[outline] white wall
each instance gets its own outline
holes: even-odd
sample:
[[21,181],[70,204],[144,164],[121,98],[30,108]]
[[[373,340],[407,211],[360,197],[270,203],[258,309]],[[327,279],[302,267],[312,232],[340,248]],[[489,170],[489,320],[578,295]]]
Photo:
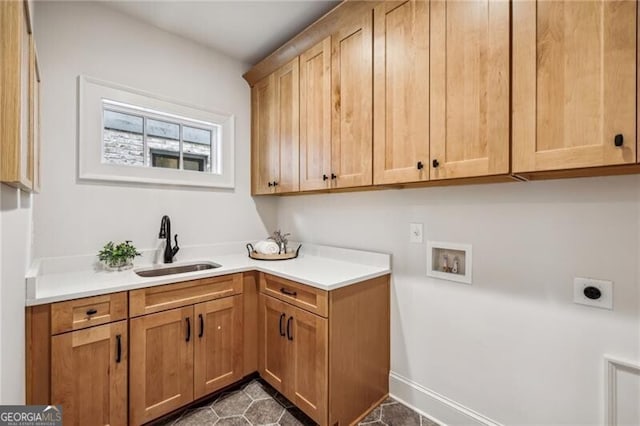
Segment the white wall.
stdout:
[[[265,235],[265,221],[271,229],[275,220],[275,201],[268,199],[253,200],[250,196],[250,91],[241,76],[246,66],[194,43],[162,31],[99,4],[88,2],[38,2],[36,6],[37,43],[42,75],[43,116],[42,121],[43,147],[42,194],[35,200],[35,253],[38,257],[96,253],[106,241],[131,239],[140,248],[156,247],[161,215],[171,215],[173,232],[180,234],[180,244],[187,245],[254,239]],[[76,152],[76,116],[77,78],[80,73],[150,92],[215,111],[234,113],[236,117],[236,189],[232,191],[140,186],[121,184],[90,184],[77,181]]]
[[25,399],[25,296],[24,277],[31,258],[32,196],[16,189],[2,184],[0,188],[0,344],[0,404],[23,404]]
[[[502,424],[570,425],[603,424],[604,353],[639,362],[640,358],[640,294],[638,282],[640,199],[640,178],[633,176],[590,179],[319,195],[289,197],[278,200],[279,225],[298,240],[393,253],[392,340],[392,371],[429,390]],[[426,244],[410,244],[408,240],[409,222],[424,223],[426,240],[472,243],[473,247],[473,286],[426,278]],[[572,278],[576,276],[614,280],[615,310],[609,311],[572,304]],[[452,424],[461,422],[454,412],[444,410],[436,401],[402,386],[395,385],[410,402]],[[620,409],[637,413],[628,405]]]

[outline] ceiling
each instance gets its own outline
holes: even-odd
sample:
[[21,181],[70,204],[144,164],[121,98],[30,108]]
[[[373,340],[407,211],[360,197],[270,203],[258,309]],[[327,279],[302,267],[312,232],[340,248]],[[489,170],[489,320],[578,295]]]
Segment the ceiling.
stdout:
[[103,4],[169,32],[179,35],[205,45],[243,62],[253,65],[265,57],[340,2],[335,0],[241,1],[196,1],[184,0],[162,1],[113,1],[105,0]]

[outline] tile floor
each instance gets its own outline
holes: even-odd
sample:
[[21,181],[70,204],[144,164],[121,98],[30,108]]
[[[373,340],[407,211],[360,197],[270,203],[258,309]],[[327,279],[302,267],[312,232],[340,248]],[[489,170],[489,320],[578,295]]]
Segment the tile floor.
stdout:
[[[265,382],[258,378],[242,384],[219,395],[197,407],[192,408],[155,423],[154,426],[188,426],[205,425],[228,426],[274,425],[291,426],[311,426],[316,424]],[[395,400],[389,398],[372,411],[360,424],[366,426],[439,426]]]

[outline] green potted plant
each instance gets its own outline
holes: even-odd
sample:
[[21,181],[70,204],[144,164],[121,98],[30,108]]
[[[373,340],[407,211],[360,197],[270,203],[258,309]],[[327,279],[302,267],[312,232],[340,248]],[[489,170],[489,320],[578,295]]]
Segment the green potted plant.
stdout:
[[140,254],[135,247],[130,243],[132,242],[128,240],[116,245],[111,241],[106,244],[98,254],[98,258],[108,270],[123,270],[131,268],[133,265],[133,259]]

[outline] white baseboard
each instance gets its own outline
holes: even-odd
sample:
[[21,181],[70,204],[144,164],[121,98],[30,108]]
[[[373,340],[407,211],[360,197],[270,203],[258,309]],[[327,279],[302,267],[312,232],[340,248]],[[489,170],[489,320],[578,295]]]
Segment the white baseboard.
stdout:
[[415,382],[392,371],[389,378],[390,390],[390,395],[394,398],[428,418],[444,426],[502,426],[501,424],[483,415]]

